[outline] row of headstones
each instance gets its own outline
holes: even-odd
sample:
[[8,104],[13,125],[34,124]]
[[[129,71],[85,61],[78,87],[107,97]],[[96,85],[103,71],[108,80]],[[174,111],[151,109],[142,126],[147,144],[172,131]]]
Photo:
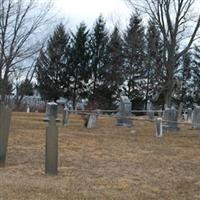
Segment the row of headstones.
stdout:
[[[48,102],[46,108],[46,112],[45,116],[44,121],[49,121],[52,116],[56,121],[61,121],[58,117],[58,104],[54,102]],[[97,117],[97,113],[91,113],[88,115],[87,113],[86,117],[86,121],[85,126],[88,128],[95,128],[96,126]],[[63,126],[67,126],[69,122],[69,120],[70,110],[66,107],[64,107],[63,112],[62,122]]]
[[[176,132],[180,130],[180,129],[178,126],[179,123],[178,118],[179,120],[178,111],[174,108],[170,108],[172,109],[167,108],[164,112],[163,114],[163,118],[157,118],[156,121],[156,135],[157,137],[161,137],[163,132]],[[190,107],[185,114],[185,120],[187,120],[192,125],[192,129],[200,129],[200,107],[198,106],[196,106],[192,112],[192,110]]]

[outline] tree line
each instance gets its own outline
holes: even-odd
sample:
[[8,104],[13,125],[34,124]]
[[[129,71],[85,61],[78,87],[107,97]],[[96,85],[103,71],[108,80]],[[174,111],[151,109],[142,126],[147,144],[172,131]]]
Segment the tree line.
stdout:
[[[84,23],[80,24],[75,32],[66,31],[65,27],[62,23],[58,25],[48,41],[46,46],[41,51],[37,59],[36,66],[37,87],[44,100],[56,100],[60,97],[64,97],[73,102],[73,108],[76,104],[80,99],[88,99],[89,101],[97,104],[99,108],[108,109],[115,108],[118,99],[121,93],[129,97],[134,107],[146,105],[149,100],[158,105],[164,105],[166,102],[166,89],[165,85],[168,78],[168,72],[165,66],[165,58],[166,54],[164,41],[157,23],[151,19],[145,27],[141,17],[137,12],[131,15],[127,28],[123,32],[116,25],[111,33],[106,28],[106,23],[103,17],[99,16],[91,30],[90,31]],[[178,61],[175,70],[171,73],[174,73],[173,80],[171,84],[172,91],[170,95],[172,99],[172,103],[178,104],[182,101],[185,105],[189,106],[200,101],[199,87],[200,65],[200,48],[196,46],[193,50],[185,52]]]

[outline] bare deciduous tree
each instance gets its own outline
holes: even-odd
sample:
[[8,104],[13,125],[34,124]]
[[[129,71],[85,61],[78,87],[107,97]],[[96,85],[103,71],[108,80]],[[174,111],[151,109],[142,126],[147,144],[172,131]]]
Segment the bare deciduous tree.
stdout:
[[[8,79],[13,76],[14,72],[19,71],[22,73],[26,70],[21,63],[29,59],[41,49],[41,43],[42,33],[38,38],[38,32],[44,24],[45,24],[49,21],[48,14],[52,5],[50,1],[42,4],[42,1],[32,0],[0,0],[0,77],[2,81],[1,88],[1,100],[4,101],[5,97],[5,84]],[[30,70],[27,70],[29,74],[30,74]]]
[[136,0],[124,0],[136,9],[148,15],[157,25],[160,30],[162,37],[164,46],[165,54],[164,59],[164,63],[166,70],[166,77],[165,84],[163,88],[165,95],[165,104],[170,105],[174,88],[176,84],[175,75],[177,68],[177,64],[180,58],[191,48],[193,43],[198,37],[198,32],[200,28],[200,14],[194,12],[194,8],[198,0],[141,0],[137,2]]

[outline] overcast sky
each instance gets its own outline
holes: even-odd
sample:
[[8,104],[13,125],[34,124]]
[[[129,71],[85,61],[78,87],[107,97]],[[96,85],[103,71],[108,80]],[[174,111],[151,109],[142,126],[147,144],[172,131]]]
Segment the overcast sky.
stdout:
[[118,23],[123,27],[121,28],[125,27],[128,22],[131,11],[124,2],[123,0],[55,0],[55,5],[57,8],[60,15],[65,16],[69,28],[74,29],[80,22],[84,21],[89,27],[93,25],[97,17],[101,14],[103,15],[106,20],[108,28],[109,27],[114,25],[112,24]]
[[[101,14],[103,15],[106,21],[107,25],[108,28],[112,28],[114,24],[118,24],[123,29],[127,26],[132,11],[131,10],[127,5],[124,0],[54,0],[56,9],[59,14],[60,17],[64,17],[64,21],[67,23],[67,27],[73,30],[82,22],[84,21],[89,27],[87,28],[90,28],[94,23],[98,16]],[[200,11],[200,0],[196,0],[194,8],[197,13],[199,13]],[[139,1],[141,0],[137,0],[135,1]]]

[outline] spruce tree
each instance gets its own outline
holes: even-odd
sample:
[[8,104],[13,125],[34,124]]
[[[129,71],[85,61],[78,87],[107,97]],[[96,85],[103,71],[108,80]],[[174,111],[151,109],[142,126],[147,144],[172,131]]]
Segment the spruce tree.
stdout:
[[115,109],[116,107],[117,97],[118,99],[121,90],[120,87],[122,86],[123,82],[123,66],[124,62],[123,53],[123,41],[119,32],[119,30],[115,25],[114,31],[112,32],[108,46],[108,64],[104,67],[103,71],[103,75],[102,84],[97,90],[98,93],[99,107],[105,109]]
[[107,64],[108,60],[108,56],[107,49],[108,43],[109,37],[108,39],[108,34],[105,27],[105,22],[102,16],[100,15],[96,22],[91,34],[90,46],[91,52],[91,94],[94,100],[95,98],[96,100],[96,88],[98,88],[101,84],[103,76],[103,70]]
[[144,60],[145,56],[144,51],[145,44],[144,35],[144,28],[142,24],[142,19],[137,15],[135,14],[131,16],[129,24],[124,35],[124,50],[126,81],[126,85],[124,88],[125,92],[131,100],[132,102],[134,101],[139,103],[144,97],[144,92],[142,89],[142,85],[144,81]]
[[48,41],[47,47],[46,50],[42,50],[37,60],[36,67],[36,71],[38,86],[40,93],[45,100],[57,100],[60,96],[64,96],[67,92],[67,88],[69,88],[70,66],[70,48],[69,43],[70,38],[68,34],[66,32],[63,24],[59,24],[56,28],[53,34]]
[[194,59],[193,64],[194,62],[192,77],[192,83],[193,95],[193,99],[194,103],[196,103],[200,105],[200,80],[199,82],[200,78],[200,47],[197,47],[196,45],[194,52]]
[[88,82],[90,77],[89,64],[90,59],[89,38],[89,32],[87,29],[86,25],[83,23],[81,23],[77,30],[77,31],[74,35],[73,33],[72,42],[71,66],[70,87],[72,96],[73,108],[75,108],[77,101],[82,98],[86,98],[88,95]]
[[165,76],[164,64],[163,60],[164,56],[163,47],[162,41],[160,37],[160,33],[156,25],[156,23],[151,20],[150,20],[148,24],[146,36],[146,51],[145,68],[146,86],[145,84],[146,95],[145,100],[146,98],[146,106],[148,101],[149,100],[154,101],[158,101],[158,102],[163,104],[164,102],[164,98],[160,98],[158,94],[156,99],[154,99],[155,92],[159,92],[158,91],[159,88],[163,87]]

